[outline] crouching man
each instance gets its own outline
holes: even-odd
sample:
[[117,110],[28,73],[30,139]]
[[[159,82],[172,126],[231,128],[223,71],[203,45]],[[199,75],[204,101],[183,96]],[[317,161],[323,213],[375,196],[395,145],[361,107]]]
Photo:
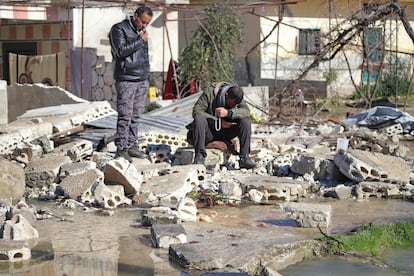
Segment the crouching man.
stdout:
[[246,103],[243,99],[244,94],[241,87],[225,82],[214,84],[207,88],[198,99],[194,105],[192,114],[194,119],[189,128],[189,133],[188,137],[195,150],[194,164],[203,164],[207,155],[206,149],[206,145],[213,141],[222,141],[230,145],[233,138],[238,137],[240,143],[239,158],[239,167],[248,169],[255,168],[256,164],[249,158],[251,139],[251,126],[250,111]]

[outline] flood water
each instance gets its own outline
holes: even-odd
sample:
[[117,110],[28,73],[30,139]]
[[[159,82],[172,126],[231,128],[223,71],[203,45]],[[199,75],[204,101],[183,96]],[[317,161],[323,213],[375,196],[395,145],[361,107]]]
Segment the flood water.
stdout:
[[320,259],[315,259],[306,261],[290,266],[278,272],[285,276],[293,275],[297,276],[314,275],[325,275],[346,276],[351,275],[368,276],[372,275],[381,276],[414,275],[414,247],[406,249],[396,249],[388,250],[380,257],[388,267],[383,268],[375,266],[371,264],[347,261],[338,257],[339,258],[332,257]]
[[[142,210],[132,208],[116,209],[113,216],[100,215],[95,211],[87,212],[62,208],[51,202],[34,202],[35,208],[47,208],[58,217],[37,221],[35,227],[39,232],[39,239],[32,241],[32,260],[14,263],[0,263],[0,273],[10,275],[102,275],[107,276],[122,275],[126,276],[131,275],[185,275],[184,270],[168,260],[168,249],[159,249],[152,246],[150,234],[150,228],[138,225]],[[214,209],[218,215],[210,226],[219,225],[227,227],[262,227],[263,231],[281,236],[289,234],[290,237],[297,234],[303,238],[314,237],[318,230],[300,228],[286,219],[286,215],[281,209],[274,206],[261,206],[255,205],[241,208],[235,207],[224,207],[209,209],[209,213]],[[344,201],[335,200],[330,202],[334,211],[332,219],[333,226],[331,232],[339,233],[360,224],[379,221],[403,218],[413,216],[414,212],[414,203],[396,200]],[[359,275],[400,275],[406,271],[414,275],[410,260],[414,259],[413,250],[407,252],[399,251],[389,252],[388,259],[395,267],[399,266],[398,261],[405,260],[409,263],[408,267],[403,263],[399,273],[388,269],[384,271],[375,267],[362,264],[348,263],[342,260],[329,259],[306,261],[293,266],[295,271],[289,274],[291,268],[287,267],[283,275],[348,275],[352,273]],[[203,226],[201,221],[193,224]],[[331,268],[335,269],[335,274],[331,273]],[[263,223],[267,224],[267,228],[263,228]],[[400,253],[404,257],[398,257]],[[203,208],[198,211],[203,212]]]

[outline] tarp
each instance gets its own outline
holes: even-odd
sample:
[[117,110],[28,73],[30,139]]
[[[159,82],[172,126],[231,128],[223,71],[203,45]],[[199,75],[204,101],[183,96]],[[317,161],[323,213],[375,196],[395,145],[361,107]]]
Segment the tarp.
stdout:
[[407,113],[392,107],[384,106],[377,106],[360,113],[352,115],[341,121],[348,126],[359,126],[377,129],[397,124],[401,124],[403,128],[404,133],[414,134],[414,117]]

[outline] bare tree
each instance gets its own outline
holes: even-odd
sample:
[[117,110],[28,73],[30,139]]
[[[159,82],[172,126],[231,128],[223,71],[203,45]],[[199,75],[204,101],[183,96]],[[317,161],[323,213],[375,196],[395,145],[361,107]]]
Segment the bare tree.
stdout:
[[[368,45],[364,38],[364,34],[370,26],[373,26],[379,22],[383,22],[396,16],[400,19],[407,33],[414,43],[414,32],[410,25],[403,8],[396,2],[387,2],[389,3],[375,5],[375,9],[361,9],[331,28],[330,33],[325,35],[323,39],[325,43],[309,65],[298,75],[296,79],[291,80],[279,93],[276,91],[271,99],[279,108],[270,120],[270,121],[283,115],[284,110],[292,110],[291,105],[296,103],[291,99],[294,99],[300,83],[312,69],[314,69],[320,62],[332,60],[341,52],[349,66],[349,62],[345,52],[345,47],[349,47],[356,46],[363,49],[363,68],[367,70],[368,74],[367,79],[368,88],[368,93],[365,95],[352,77],[351,69],[349,69],[351,78],[356,90],[360,93],[367,105],[370,106],[372,101],[375,97],[375,92],[384,67],[384,63],[385,51],[384,47],[375,49],[381,51],[379,61],[374,64],[369,57],[374,49]],[[372,72],[374,72],[373,65],[378,75],[372,89],[370,81]],[[382,36],[382,45],[386,45]]]

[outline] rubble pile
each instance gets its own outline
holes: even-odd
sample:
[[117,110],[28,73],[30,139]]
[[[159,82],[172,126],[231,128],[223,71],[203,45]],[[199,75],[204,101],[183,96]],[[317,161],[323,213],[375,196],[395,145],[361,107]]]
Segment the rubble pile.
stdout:
[[[144,133],[139,145],[149,155],[148,159],[135,159],[132,164],[123,159],[114,159],[115,147],[111,141],[98,150],[94,143],[84,138],[62,139],[72,134],[66,129],[72,129],[97,116],[93,113],[108,114],[99,107],[92,110],[83,110],[84,118],[67,116],[25,121],[17,127],[13,125],[1,135],[3,156],[0,160],[0,186],[2,198],[9,198],[15,202],[26,199],[52,200],[57,202],[64,208],[73,208],[113,210],[122,207],[142,207],[141,225],[151,227],[153,246],[167,248],[172,244],[187,242],[184,229],[179,224],[186,222],[209,221],[213,219],[199,216],[198,208],[222,204],[250,204],[273,203],[286,211],[289,218],[296,220],[301,227],[329,227],[332,210],[329,205],[299,203],[305,199],[332,197],[341,200],[353,198],[398,198],[412,200],[414,196],[414,186],[412,182],[412,161],[408,154],[410,150],[398,141],[407,137],[400,128],[372,129],[362,126],[356,126],[346,129],[340,124],[324,123],[302,129],[298,126],[269,126],[255,125],[252,148],[252,157],[259,166],[252,170],[238,169],[238,155],[227,156],[219,150],[209,149],[205,166],[191,164],[193,153],[184,136],[168,133]],[[26,222],[27,218],[17,212],[7,215],[4,211],[2,240],[28,240],[36,237],[36,231]],[[27,259],[30,254],[19,242],[13,250],[21,249],[17,255]],[[337,149],[337,138],[347,139],[349,147]],[[23,132],[27,135],[19,142],[12,138]],[[34,210],[30,217],[46,218]],[[0,253],[8,256],[8,260],[17,259],[6,252]],[[6,210],[16,209],[10,201]],[[31,133],[24,127],[26,123],[31,125]],[[37,131],[44,128],[44,124],[48,125],[48,131]],[[62,138],[57,144],[56,133]],[[178,253],[171,249],[173,255]]]

